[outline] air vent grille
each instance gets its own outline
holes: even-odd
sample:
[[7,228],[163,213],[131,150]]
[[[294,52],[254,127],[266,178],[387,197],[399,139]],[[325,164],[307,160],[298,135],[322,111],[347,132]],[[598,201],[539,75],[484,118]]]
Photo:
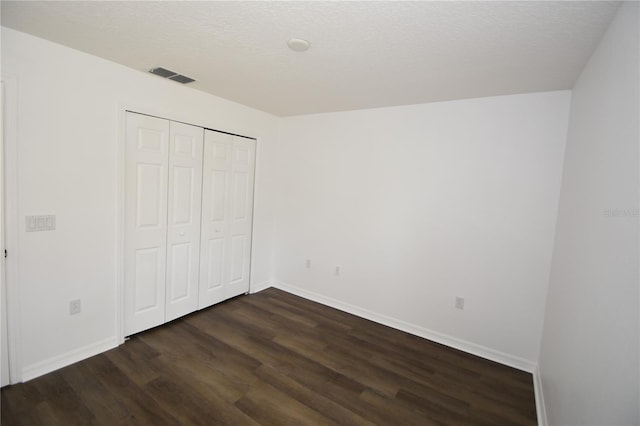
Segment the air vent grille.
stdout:
[[194,79],[187,77],[183,75],[178,74],[168,78],[175,81],[176,81],[180,83],[185,84],[195,81]]
[[164,78],[168,78],[174,81],[184,84],[190,83],[196,81],[191,78],[177,73],[168,69],[160,67],[156,67],[149,70],[150,73],[157,75]]

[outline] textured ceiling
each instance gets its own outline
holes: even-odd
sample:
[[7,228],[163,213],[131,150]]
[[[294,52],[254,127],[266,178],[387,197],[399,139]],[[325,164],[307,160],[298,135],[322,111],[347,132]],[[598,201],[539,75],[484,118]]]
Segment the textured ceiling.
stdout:
[[[513,2],[414,2],[394,1],[350,2],[144,2],[50,1],[19,2],[1,1],[2,25],[108,59],[142,71],[161,66],[197,79],[189,86],[281,116],[431,102],[435,101],[571,88],[619,6],[619,2],[573,1]],[[289,50],[286,43],[293,36],[311,41],[311,48],[302,54]]]

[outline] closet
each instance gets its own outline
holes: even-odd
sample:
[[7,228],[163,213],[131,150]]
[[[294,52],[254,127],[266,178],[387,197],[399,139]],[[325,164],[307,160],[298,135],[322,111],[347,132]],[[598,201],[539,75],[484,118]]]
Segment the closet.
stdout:
[[125,213],[124,298],[125,335],[131,335],[246,292],[249,288],[255,154],[255,140],[127,111],[125,142]]

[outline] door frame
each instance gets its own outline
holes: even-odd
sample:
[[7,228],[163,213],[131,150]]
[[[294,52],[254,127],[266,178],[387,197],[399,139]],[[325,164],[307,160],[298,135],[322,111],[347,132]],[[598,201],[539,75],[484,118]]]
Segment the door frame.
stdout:
[[2,137],[3,147],[3,186],[0,190],[3,190],[4,239],[3,244],[8,253],[8,257],[4,261],[4,275],[6,294],[7,339],[9,360],[9,384],[22,382],[20,311],[20,288],[18,252],[19,242],[19,225],[18,214],[19,210],[18,187],[18,152],[17,148],[18,130],[18,79],[14,76],[2,77],[3,92],[4,96],[2,107],[3,131]]

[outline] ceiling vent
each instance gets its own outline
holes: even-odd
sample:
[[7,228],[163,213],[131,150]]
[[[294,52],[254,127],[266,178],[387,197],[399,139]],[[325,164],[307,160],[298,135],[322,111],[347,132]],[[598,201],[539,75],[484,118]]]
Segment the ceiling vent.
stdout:
[[189,77],[182,75],[170,70],[161,67],[157,67],[149,70],[150,73],[157,75],[164,78],[168,78],[174,81],[184,84],[190,83],[196,81]]

